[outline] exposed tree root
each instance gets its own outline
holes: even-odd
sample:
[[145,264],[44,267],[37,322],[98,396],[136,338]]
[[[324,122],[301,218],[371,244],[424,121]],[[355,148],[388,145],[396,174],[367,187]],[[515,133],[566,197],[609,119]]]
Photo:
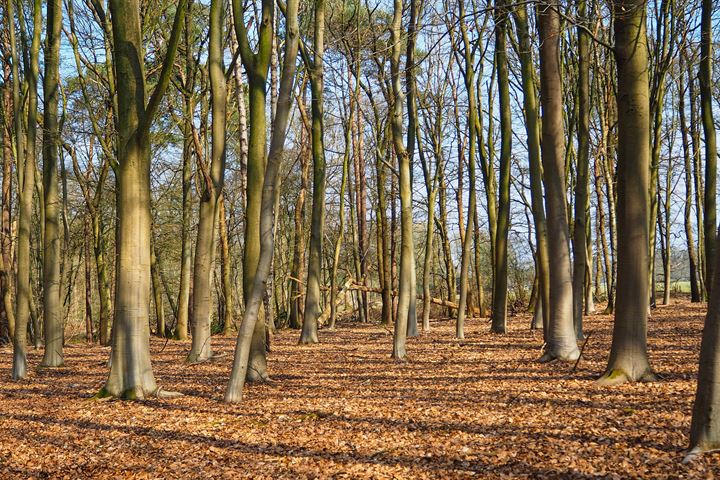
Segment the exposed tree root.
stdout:
[[688,464],[692,462],[700,457],[704,454],[717,453],[720,449],[716,448],[712,449],[706,449],[698,445],[689,450],[686,454],[682,461],[682,464]]
[[615,368],[608,371],[594,382],[599,386],[615,386],[631,382],[653,382],[658,380],[656,375],[649,369],[642,373],[639,377],[635,378],[629,375],[624,370]]
[[189,355],[186,360],[185,363],[189,366],[197,365],[217,360],[217,359],[225,357],[227,355],[224,353],[217,353],[205,358],[201,359],[197,358],[197,355]]

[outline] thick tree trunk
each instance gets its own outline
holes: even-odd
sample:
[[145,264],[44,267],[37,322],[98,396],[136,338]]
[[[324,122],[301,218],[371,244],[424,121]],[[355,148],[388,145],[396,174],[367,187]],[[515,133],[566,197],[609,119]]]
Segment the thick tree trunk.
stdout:
[[116,295],[110,371],[107,382],[98,395],[132,399],[140,398],[159,393],[151,367],[149,347],[149,306],[151,253],[150,172],[150,129],[153,118],[168,84],[187,4],[187,0],[181,0],[177,8],[167,51],[158,83],[146,106],[144,62],[142,54],[142,34],[140,24],[140,2],[136,0],[110,0],[110,8],[115,49],[114,54],[115,71],[119,80],[117,87],[119,109],[117,121],[118,132],[117,205],[117,232]]
[[[713,286],[703,330],[700,354],[698,379],[690,432],[690,450],[686,461],[703,452],[720,449],[720,312],[720,291],[718,287],[720,283],[720,264],[716,264],[714,270]],[[720,248],[720,244],[715,247]]]
[[60,298],[61,276],[60,261],[61,253],[59,221],[60,203],[58,192],[58,169],[60,141],[60,135],[58,118],[59,82],[59,56],[62,22],[62,0],[52,0],[47,3],[47,31],[44,68],[45,67],[43,88],[44,100],[43,168],[44,218],[43,255],[43,311],[45,348],[41,366],[56,367],[63,365],[64,324]]
[[540,38],[540,76],[542,112],[542,157],[546,195],[548,252],[552,260],[549,265],[549,326],[546,336],[547,349],[540,361],[549,361],[555,359],[566,361],[574,361],[579,357],[573,320],[573,303],[572,274],[570,254],[570,242],[566,198],[563,112],[562,79],[559,55],[560,25],[559,13],[555,7],[546,3],[538,6],[538,26]]
[[603,376],[597,381],[601,384],[618,384],[627,381],[644,381],[654,379],[647,356],[648,259],[649,158],[650,154],[647,40],[646,33],[646,0],[619,0],[614,2],[615,34],[615,52],[618,80],[618,213],[618,250],[617,299],[612,344],[608,366]]

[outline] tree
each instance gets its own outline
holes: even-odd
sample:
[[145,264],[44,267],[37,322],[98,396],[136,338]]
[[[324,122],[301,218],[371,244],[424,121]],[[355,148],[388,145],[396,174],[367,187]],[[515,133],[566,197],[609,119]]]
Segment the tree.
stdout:
[[552,260],[549,265],[549,323],[546,335],[547,350],[540,360],[545,361],[556,359],[567,361],[577,360],[579,354],[573,322],[573,307],[572,276],[569,241],[569,232],[566,201],[564,135],[562,104],[562,79],[559,55],[560,25],[558,8],[545,2],[538,7],[538,26],[540,38],[540,89],[542,109],[542,136],[541,143],[546,195],[548,254]]
[[[250,356],[263,295],[266,290],[266,284],[273,258],[274,246],[275,207],[278,193],[278,174],[284,149],[284,142],[290,109],[299,40],[298,17],[298,0],[289,0],[285,6],[286,32],[284,56],[276,109],[267,166],[263,180],[260,219],[260,247],[258,263],[238,334],[232,370],[224,399],[228,403],[236,403],[242,400],[244,384],[248,375],[248,368],[251,368]],[[263,15],[265,28],[270,28],[273,23],[274,5],[273,1],[263,1]],[[232,5],[235,19],[243,19],[243,6],[240,0],[233,0]],[[242,21],[237,21],[235,25],[237,37],[246,41],[244,26]],[[241,54],[247,57],[250,53],[249,44],[240,42]],[[269,42],[271,38],[260,32],[261,39]]]
[[308,269],[303,325],[300,342],[306,344],[318,343],[317,330],[319,317],[322,313],[320,283],[321,279],[323,240],[325,220],[325,203],[326,169],[324,138],[324,110],[323,99],[324,77],[324,54],[325,0],[315,0],[314,38],[313,47],[314,56],[312,60],[303,46],[302,53],[303,59],[310,78],[311,92],[311,136],[313,167],[313,191],[311,219],[311,230],[308,261]]
[[161,100],[168,86],[188,0],[180,0],[176,8],[173,24],[159,78],[150,98],[146,101],[146,84],[140,21],[140,0],[111,0],[109,4],[112,23],[114,64],[117,77],[118,114],[117,119],[118,141],[117,196],[117,279],[114,324],[112,337],[111,364],[108,380],[98,395],[132,399],[141,399],[154,394],[160,395],[150,364],[148,312],[149,305],[151,252],[150,175],[150,129]]
[[[245,239],[243,255],[243,292],[246,310],[249,305],[255,276],[260,256],[260,229],[261,205],[265,171],[266,143],[266,96],[267,80],[272,50],[274,7],[272,0],[262,0],[261,19],[258,26],[256,53],[251,49],[250,42],[243,15],[244,9],[233,0],[233,13],[236,36],[241,59],[246,71],[248,80],[249,120],[245,222]],[[263,381],[268,378],[265,352],[266,348],[266,332],[265,319],[253,323],[255,328],[250,355],[250,367],[247,371],[250,381]]]
[[501,141],[499,183],[496,226],[494,235],[491,239],[494,245],[493,252],[494,267],[493,272],[493,300],[491,330],[496,333],[505,333],[507,326],[508,252],[508,242],[510,203],[510,173],[512,146],[512,125],[510,105],[510,90],[507,55],[507,23],[508,11],[504,0],[497,0],[495,11],[495,66],[497,74],[497,79],[499,99]]
[[650,381],[655,378],[650,368],[647,353],[648,269],[649,149],[649,113],[648,70],[646,26],[646,0],[617,0],[612,4],[615,23],[615,58],[617,66],[618,124],[617,195],[618,260],[617,273],[617,292],[612,343],[608,366],[598,383],[606,385],[620,384],[629,381]]
[[[16,47],[14,2],[8,0],[7,9],[10,27],[9,35],[11,47],[12,70],[16,160],[18,175],[19,207],[18,216],[16,302],[15,316],[16,320],[13,342],[13,364],[12,375],[13,379],[25,378],[27,371],[26,349],[28,322],[30,315],[32,296],[30,277],[31,261],[31,251],[30,246],[32,222],[33,191],[35,184],[36,163],[35,159],[37,112],[37,86],[39,63],[41,10],[40,0],[35,0],[33,4],[33,33],[29,56],[24,54],[24,68],[27,91],[27,130],[24,134],[20,96],[19,58]],[[24,24],[23,11],[18,11],[20,25]]]
[[401,246],[398,301],[397,314],[395,319],[392,357],[397,360],[406,360],[406,341],[409,316],[416,313],[413,308],[415,302],[411,298],[417,293],[413,291],[415,271],[415,263],[413,239],[412,199],[411,178],[411,160],[405,147],[403,139],[403,123],[402,104],[403,96],[400,80],[400,71],[402,0],[394,0],[391,28],[391,92],[392,96],[391,125],[392,138],[395,154],[398,158],[399,170],[399,182],[401,210]]
[[224,20],[224,1],[212,1],[210,11],[210,19],[208,65],[211,89],[212,119],[212,137],[211,158],[209,167],[199,162],[202,166],[201,174],[203,189],[200,199],[200,211],[194,263],[193,296],[192,346],[187,361],[192,363],[204,361],[212,357],[211,336],[211,295],[212,275],[216,246],[215,240],[218,215],[218,201],[222,193],[224,179],[226,156],[225,152],[227,91],[223,58]]
[[46,5],[47,21],[47,31],[44,68],[44,83],[43,87],[44,103],[43,167],[44,219],[43,254],[43,309],[45,348],[42,365],[48,367],[56,367],[64,364],[63,354],[64,330],[60,299],[60,287],[61,279],[60,264],[61,252],[59,223],[60,203],[58,196],[58,167],[60,147],[60,133],[58,119],[59,79],[59,57],[62,22],[62,0],[49,0]]
[[705,179],[704,202],[704,236],[706,277],[706,295],[710,294],[714,275],[713,269],[715,265],[716,249],[715,237],[716,233],[717,158],[716,134],[712,108],[712,84],[713,47],[712,40],[712,20],[713,0],[702,0],[700,64],[698,74],[700,89],[700,103],[705,145]]
[[713,287],[711,291],[709,303],[702,336],[696,394],[693,408],[690,432],[689,452],[684,462],[688,462],[701,453],[716,450],[720,447],[720,391],[720,339],[720,291],[717,287],[720,283],[720,264],[716,264],[714,270]]

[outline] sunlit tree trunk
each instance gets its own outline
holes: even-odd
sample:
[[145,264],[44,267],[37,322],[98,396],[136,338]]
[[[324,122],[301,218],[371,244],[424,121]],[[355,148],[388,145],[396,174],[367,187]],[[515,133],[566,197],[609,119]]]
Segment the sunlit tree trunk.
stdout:
[[608,366],[602,377],[597,381],[601,384],[617,384],[629,381],[644,381],[654,379],[647,356],[648,270],[648,253],[649,163],[650,159],[648,69],[646,26],[646,0],[617,0],[613,5],[615,24],[615,57],[617,66],[618,116],[618,206],[618,255],[617,294],[612,344]]
[[540,38],[540,87],[542,110],[542,138],[541,142],[546,196],[548,253],[552,260],[549,264],[549,323],[546,335],[547,349],[540,361],[549,361],[555,359],[570,361],[577,359],[579,355],[573,323],[573,306],[572,273],[570,254],[570,240],[566,199],[563,113],[562,76],[559,56],[560,22],[559,13],[554,6],[546,3],[538,6],[538,27]]
[[514,12],[515,22],[517,26],[523,90],[523,104],[525,116],[532,209],[535,231],[536,253],[536,275],[538,279],[538,291],[540,302],[540,308],[536,308],[536,315],[539,311],[543,316],[534,315],[539,318],[543,318],[543,325],[547,324],[549,320],[548,315],[550,310],[549,301],[549,261],[547,239],[547,229],[542,184],[542,170],[540,144],[540,131],[534,68],[532,54],[532,46],[528,24],[526,6],[522,5],[515,8]]
[[403,125],[402,104],[403,96],[400,79],[401,27],[402,19],[402,0],[394,0],[393,7],[393,17],[391,25],[391,84],[392,94],[391,127],[394,150],[398,159],[399,171],[399,188],[401,208],[401,245],[398,300],[397,315],[395,320],[392,358],[403,361],[406,357],[406,345],[407,329],[410,315],[415,314],[414,303],[410,297],[415,297],[414,287],[415,263],[413,239],[412,197],[411,178],[411,161],[403,141]]
[[[12,132],[13,118],[15,114],[15,106],[12,102],[12,79],[10,66],[6,64],[2,69],[3,82],[0,111],[1,115],[5,120],[1,126],[0,137],[2,141],[2,176],[3,174],[1,197],[2,209],[0,216],[0,271],[0,341],[11,340],[14,334],[15,316],[12,294],[14,271],[13,267],[12,216],[13,190],[13,165],[14,161]],[[11,49],[4,40],[0,40],[7,56]]]
[[59,84],[59,56],[62,22],[62,0],[51,0],[46,3],[47,31],[45,52],[43,93],[44,99],[43,167],[44,217],[43,254],[43,309],[45,349],[41,365],[48,367],[55,367],[63,365],[64,326],[60,293],[61,282],[60,259],[61,253],[59,221],[60,203],[58,192],[58,170],[60,139],[58,116]]
[[[37,83],[39,68],[41,5],[39,0],[34,1],[34,29],[28,64],[25,65],[25,80],[27,87],[27,128],[26,137],[23,133],[22,109],[15,107],[14,118],[16,142],[16,162],[18,173],[19,206],[18,211],[16,306],[15,314],[16,323],[13,341],[13,362],[12,375],[13,379],[25,378],[27,371],[26,349],[28,324],[30,316],[30,306],[32,294],[30,277],[31,263],[31,254],[30,243],[31,237],[33,194],[35,182],[35,138],[37,118]],[[20,106],[20,81],[18,65],[19,57],[16,50],[14,2],[8,2],[7,17],[11,19],[9,33],[11,49],[13,84],[13,105]],[[24,22],[22,12],[18,12],[20,21]]]
[[117,78],[118,111],[117,122],[118,136],[117,205],[117,232],[116,295],[110,370],[108,380],[98,395],[132,399],[145,397],[159,393],[151,367],[149,347],[149,307],[151,254],[150,171],[150,126],[169,83],[187,3],[181,0],[177,7],[170,38],[157,85],[146,104],[144,63],[140,22],[140,2],[136,0],[110,0],[114,49],[114,61]]
[[[233,403],[242,401],[243,389],[249,370],[253,368],[250,356],[256,330],[256,324],[261,322],[258,317],[274,252],[274,231],[276,198],[279,193],[278,182],[278,173],[283,156],[285,135],[290,110],[299,36],[297,18],[298,0],[289,0],[285,8],[286,28],[285,47],[276,113],[267,166],[264,176],[262,190],[260,224],[260,255],[250,292],[246,297],[246,306],[239,329],[231,375],[224,397],[225,402]],[[260,43],[257,55],[250,50],[247,34],[243,21],[235,22],[235,28],[244,62],[267,65],[269,61],[269,53],[268,49],[271,44],[274,4],[271,0],[264,0],[262,6],[263,21],[258,32]],[[240,0],[233,0],[232,7],[236,19],[243,19],[243,6]],[[267,68],[262,70],[266,78]]]
[[[576,173],[573,234],[572,240],[573,250],[573,275],[572,279],[573,301],[573,314],[575,331],[578,339],[584,339],[583,326],[583,306],[586,278],[586,273],[589,269],[587,242],[586,236],[590,219],[587,213],[589,202],[588,188],[589,184],[590,126],[591,105],[590,100],[590,69],[589,34],[581,27],[577,27],[578,51],[578,121],[577,125],[578,145]],[[578,14],[582,22],[587,19],[587,4],[586,0],[581,0],[578,5]]]
[[226,111],[227,91],[223,60],[224,20],[224,3],[220,0],[211,2],[208,63],[211,91],[212,117],[211,135],[212,141],[210,165],[198,173],[202,178],[203,191],[200,197],[198,235],[196,243],[193,274],[192,345],[187,361],[191,363],[208,360],[213,354],[211,342],[212,273],[214,265],[216,246],[215,242],[218,213],[218,200],[221,196],[224,182],[225,164]]
[[188,7],[188,13],[186,17],[184,37],[185,49],[185,82],[183,96],[183,129],[182,172],[182,217],[180,273],[177,301],[177,313],[174,338],[178,340],[186,340],[188,336],[190,292],[192,271],[192,243],[190,238],[192,207],[192,151],[193,145],[191,124],[195,114],[195,98],[194,91],[195,85],[194,60],[192,54],[191,42],[192,16],[192,0]]
[[[313,200],[311,218],[311,230],[309,250],[308,269],[303,326],[299,343],[308,344],[318,343],[317,331],[319,318],[322,313],[320,284],[321,284],[323,242],[325,219],[325,186],[326,182],[324,140],[324,107],[323,103],[324,75],[324,48],[325,0],[315,0],[314,39],[313,46],[314,56],[311,61],[306,52],[303,56],[310,75],[312,124],[311,131],[313,166]],[[360,256],[365,252],[360,251]]]
[[692,155],[685,108],[686,87],[684,81],[686,72],[685,61],[685,56],[682,52],[679,57],[680,65],[680,71],[678,77],[678,109],[683,153],[685,189],[684,224],[688,253],[690,289],[692,302],[699,302],[701,299],[698,283],[697,266],[697,256],[694,237],[692,215],[694,182],[692,164],[693,159]]
[[[475,121],[476,110],[474,58],[464,18],[466,13],[462,1],[459,6],[460,29],[462,36],[465,63],[464,70],[464,77],[468,100],[468,113],[467,117],[468,133],[468,174],[469,186],[467,223],[462,244],[460,279],[460,292],[456,323],[456,338],[464,340],[464,327],[467,305],[470,261],[471,261],[476,204],[476,142],[477,134],[475,130],[477,126]],[[465,159],[459,159],[460,163]]]
[[705,149],[704,221],[703,228],[704,232],[706,295],[709,299],[713,285],[716,250],[716,244],[715,240],[716,230],[717,160],[716,133],[712,109],[713,97],[712,92],[713,82],[712,78],[713,56],[712,24],[713,0],[702,0],[701,33],[700,65],[698,74],[700,89],[700,100]]
[[720,283],[720,264],[716,264],[713,270],[715,276],[712,280],[712,285],[710,298],[701,341],[698,379],[690,432],[690,450],[686,461],[703,452],[720,449],[720,319],[720,291],[718,287]]

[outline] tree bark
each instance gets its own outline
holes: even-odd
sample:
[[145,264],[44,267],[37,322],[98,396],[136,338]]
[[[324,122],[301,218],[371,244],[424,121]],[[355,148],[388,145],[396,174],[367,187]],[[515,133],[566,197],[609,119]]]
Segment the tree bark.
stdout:
[[226,111],[227,91],[223,59],[224,19],[224,3],[219,0],[211,2],[208,65],[211,88],[212,122],[212,143],[209,170],[202,169],[202,181],[203,189],[200,199],[198,233],[196,244],[193,274],[192,343],[186,362],[192,363],[205,361],[213,356],[211,340],[212,275],[215,259],[218,210],[218,200],[222,194],[224,179],[226,156],[225,152],[226,130]]
[[47,31],[44,66],[45,70],[43,87],[44,101],[43,167],[44,219],[43,254],[43,309],[45,349],[41,365],[47,367],[58,367],[64,364],[63,352],[64,334],[62,307],[60,300],[61,275],[60,266],[61,251],[59,222],[60,204],[58,192],[58,169],[60,141],[60,135],[58,118],[59,80],[59,56],[62,22],[62,0],[50,0],[46,4],[47,24]]
[[608,366],[598,384],[617,384],[629,381],[648,381],[654,379],[647,355],[648,259],[649,158],[650,154],[649,121],[648,68],[646,26],[646,0],[616,0],[613,5],[615,24],[615,53],[618,81],[618,211],[618,254],[617,295],[612,344]]
[[579,355],[573,323],[573,305],[572,272],[570,253],[570,240],[566,199],[563,112],[562,79],[559,55],[560,25],[559,13],[555,6],[545,3],[538,6],[538,26],[540,38],[540,71],[542,114],[542,157],[546,195],[548,252],[552,261],[549,265],[549,322],[546,342],[548,347],[540,361],[550,361],[554,359],[565,361],[575,361]]

